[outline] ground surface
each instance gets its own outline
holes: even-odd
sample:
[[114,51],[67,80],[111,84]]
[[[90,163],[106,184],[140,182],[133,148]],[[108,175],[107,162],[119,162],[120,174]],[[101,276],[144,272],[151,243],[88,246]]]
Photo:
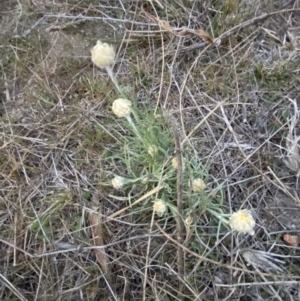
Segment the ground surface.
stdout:
[[[298,233],[300,229],[299,190],[297,175],[300,171],[299,138],[300,76],[300,1],[236,0],[219,1],[155,0],[146,2],[130,0],[67,0],[2,0],[0,4],[0,127],[0,255],[0,300],[7,300],[244,300],[300,300],[300,284]],[[118,53],[113,70],[124,96],[133,102],[133,127],[126,119],[118,118],[111,111],[113,100],[120,97],[105,69],[99,69],[91,64],[90,51],[98,39],[113,45]],[[231,213],[240,209],[248,209],[256,220],[255,235],[233,233],[226,221]],[[159,217],[153,210],[153,202],[160,198],[167,206],[167,211]],[[198,193],[191,189],[191,180],[200,177],[207,187]],[[110,182],[116,174],[128,180],[120,190],[115,189]],[[179,167],[174,168],[170,162],[177,156]],[[186,28],[205,31],[187,34]],[[182,153],[182,165],[178,150],[180,144]]]

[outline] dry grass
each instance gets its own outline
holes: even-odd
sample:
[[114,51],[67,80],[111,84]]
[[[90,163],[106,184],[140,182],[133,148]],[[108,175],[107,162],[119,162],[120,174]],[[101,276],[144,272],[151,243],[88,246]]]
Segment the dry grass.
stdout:
[[[292,164],[299,141],[299,127],[300,29],[300,1],[237,0],[215,1],[159,0],[148,1],[150,13],[176,28],[205,29],[213,38],[222,37],[221,46],[210,45],[197,36],[176,37],[140,14],[141,1],[81,0],[58,1],[44,0],[3,0],[0,5],[0,65],[1,69],[0,94],[1,141],[0,156],[0,247],[1,253],[0,276],[0,300],[148,300],[299,300],[299,246],[289,246],[283,239],[284,234],[298,235],[300,228],[299,189],[297,179],[298,168]],[[118,95],[105,71],[93,68],[89,51],[98,38],[116,45],[118,58],[113,70],[126,96],[134,101],[141,137],[160,144],[160,157],[148,161],[143,143],[138,143],[126,121],[116,120],[111,111],[111,103]],[[219,221],[214,212],[229,214],[241,208],[252,210],[257,223],[254,236],[234,234]],[[194,174],[205,179],[207,191],[197,198],[190,190],[184,176]],[[159,217],[152,212],[152,202],[156,196],[165,198],[169,203],[169,214]],[[115,191],[109,183],[114,174],[130,175],[130,182],[123,190]],[[176,152],[180,157],[179,147],[183,153],[182,174],[178,176],[167,168]],[[193,225],[182,224],[179,228],[178,207],[184,217],[192,217]],[[154,189],[163,180],[169,187]],[[148,183],[141,181],[147,176]]]

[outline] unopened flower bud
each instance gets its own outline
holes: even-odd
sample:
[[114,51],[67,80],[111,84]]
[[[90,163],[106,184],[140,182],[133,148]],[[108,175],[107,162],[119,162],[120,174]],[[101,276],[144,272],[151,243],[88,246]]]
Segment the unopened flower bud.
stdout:
[[157,153],[158,149],[156,145],[150,145],[148,148],[148,154],[153,157],[156,153]]
[[194,179],[192,182],[192,190],[195,192],[199,192],[203,191],[206,187],[206,186],[203,180],[198,178],[199,179]]
[[167,207],[164,201],[163,201],[159,199],[158,199],[154,202],[153,207],[154,211],[161,217],[166,212],[167,208]]
[[[171,162],[172,163],[172,167],[175,169],[178,169],[178,161],[176,157],[174,157]],[[182,167],[183,171],[185,166],[184,165],[184,160],[182,160]]]
[[132,104],[130,100],[120,98],[115,100],[114,100],[112,108],[113,113],[118,117],[126,117],[130,115],[131,109]]
[[91,59],[94,64],[98,67],[100,68],[104,68],[108,67],[114,63],[115,59],[115,52],[114,47],[106,43],[102,43],[99,39],[96,44],[91,50]]
[[185,224],[188,226],[191,226],[193,222],[193,218],[189,215],[185,220]]
[[115,176],[111,181],[113,187],[118,190],[122,188],[123,187],[125,183],[125,179],[124,178],[119,176]]
[[172,165],[174,169],[177,169],[178,167],[178,162],[177,158],[173,158],[172,161]]

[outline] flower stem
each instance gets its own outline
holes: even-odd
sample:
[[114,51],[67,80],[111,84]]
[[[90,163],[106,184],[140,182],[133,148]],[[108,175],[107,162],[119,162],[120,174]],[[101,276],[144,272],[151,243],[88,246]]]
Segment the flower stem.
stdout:
[[226,219],[226,215],[222,213],[217,213],[216,211],[209,209],[211,208],[206,208],[207,211],[214,216],[219,219],[222,223],[226,224],[230,224],[229,223],[228,219]]
[[130,115],[129,115],[125,117],[127,118],[127,119],[131,126],[132,126],[135,133],[142,142],[142,139],[132,119]]
[[111,67],[107,66],[109,67],[106,67],[107,72],[116,88],[118,93],[121,93],[119,94],[123,95],[123,93],[114,75],[113,74]]

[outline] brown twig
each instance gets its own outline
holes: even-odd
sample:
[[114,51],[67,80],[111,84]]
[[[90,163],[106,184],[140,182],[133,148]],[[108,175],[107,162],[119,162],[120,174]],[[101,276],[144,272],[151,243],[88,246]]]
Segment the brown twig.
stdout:
[[162,20],[148,12],[148,5],[149,4],[145,3],[141,6],[141,11],[145,16],[148,19],[159,25],[161,28],[174,35],[174,36],[183,37],[194,35],[196,35],[200,37],[209,43],[213,44],[214,43],[213,39],[207,32],[202,29],[194,29],[182,27],[180,28],[175,28],[173,29],[170,25],[168,21]]
[[[249,270],[242,268],[235,267],[229,264],[224,264],[206,257],[198,254],[190,250],[186,247],[183,245],[179,244],[177,240],[175,239],[174,239],[161,228],[157,222],[156,224],[155,224],[162,234],[169,240],[186,252],[192,255],[202,261],[211,263],[216,265],[219,267],[223,267],[228,269],[242,272],[252,274],[267,276],[271,277],[275,277],[279,279],[282,278],[282,279],[286,279],[287,275],[280,275],[268,273],[264,273],[262,272]],[[296,276],[290,275],[288,276],[292,279],[300,279],[300,276]]]
[[130,205],[124,208],[123,208],[107,217],[107,219],[112,218],[114,218],[124,212],[128,209],[139,203],[144,200],[156,193],[164,187],[162,186],[158,186],[152,189],[152,190],[148,192],[137,200]]
[[[184,240],[183,237],[183,231],[184,227],[182,215],[183,191],[183,166],[182,157],[181,144],[179,135],[178,130],[176,126],[175,121],[171,120],[172,123],[173,133],[175,140],[176,153],[177,165],[177,240],[179,244],[182,244]],[[180,277],[183,277],[184,273],[184,259],[183,252],[182,248],[179,247],[177,251],[177,255],[178,273]]]
[[27,301],[29,300],[25,298],[20,290],[11,283],[4,275],[0,274],[0,284],[1,282],[3,287],[4,286],[8,288],[10,292],[12,292],[18,299],[19,300],[23,301]]
[[223,117],[223,118],[227,126],[229,131],[233,136],[233,138],[241,153],[245,160],[245,162],[248,162],[254,170],[262,176],[268,183],[272,183],[272,184],[280,189],[285,193],[291,197],[293,199],[295,198],[279,180],[280,185],[278,186],[275,181],[274,181],[262,172],[250,159],[250,158],[254,153],[249,154],[248,157],[240,145],[237,137],[235,132],[232,127],[227,117],[223,106],[220,107]]
[[[99,209],[93,204],[91,209],[93,209],[88,212],[88,219],[91,229],[92,236],[94,245],[97,246],[103,246],[104,244],[104,234],[102,220],[102,205],[101,203]],[[106,254],[105,249],[96,249],[95,252],[96,257],[97,261],[100,265],[101,266],[104,273],[106,274],[109,272],[108,267],[108,258]]]
[[[98,187],[98,189],[92,196],[91,205],[91,209],[88,213],[88,220],[90,225],[93,241],[94,246],[100,246],[100,247],[104,246],[104,233],[102,217],[103,213],[103,205],[101,201],[101,187]],[[110,291],[115,295],[115,289],[111,274],[109,267],[109,260],[106,251],[105,247],[100,249],[94,249],[97,261],[101,267],[103,271],[103,276]]]
[[[282,9],[284,10],[276,11],[271,13],[267,13],[257,17],[255,17],[249,20],[247,20],[241,23],[221,34],[217,39],[223,40],[228,38],[233,35],[239,31],[244,29],[250,26],[252,26],[269,18],[280,13],[291,12],[299,11],[299,9]],[[202,48],[208,45],[209,44],[206,40],[205,42],[197,43],[196,43],[190,46],[180,49],[180,51],[190,51],[196,49]],[[165,54],[170,55],[170,52]]]

